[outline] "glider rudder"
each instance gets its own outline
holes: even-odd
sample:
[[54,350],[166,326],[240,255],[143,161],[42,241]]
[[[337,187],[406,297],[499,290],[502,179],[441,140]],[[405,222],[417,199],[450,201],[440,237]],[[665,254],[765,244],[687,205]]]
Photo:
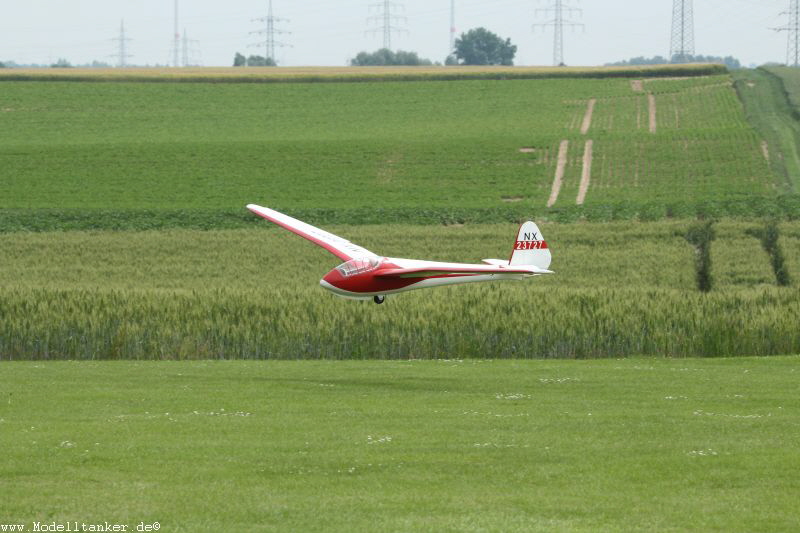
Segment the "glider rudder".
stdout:
[[510,266],[532,265],[541,269],[548,269],[551,262],[551,253],[547,243],[544,239],[537,225],[531,221],[527,221],[521,225],[514,245],[509,263]]

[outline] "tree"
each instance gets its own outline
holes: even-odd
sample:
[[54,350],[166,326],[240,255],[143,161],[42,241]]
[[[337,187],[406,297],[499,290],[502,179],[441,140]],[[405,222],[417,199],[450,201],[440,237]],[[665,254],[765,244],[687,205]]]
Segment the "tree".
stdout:
[[454,54],[460,64],[469,65],[513,65],[513,60],[517,50],[517,46],[511,44],[510,38],[505,40],[484,28],[480,27],[461,34],[455,41],[455,50]]
[[273,67],[278,65],[272,58],[266,58],[262,56],[252,55],[247,58],[247,66],[253,67],[262,66]]
[[52,64],[50,68],[71,68],[72,66],[70,62],[63,58],[59,58],[56,63]]
[[351,66],[428,66],[432,64],[430,60],[419,57],[417,53],[399,50],[396,52],[384,48],[372,53],[362,51],[355,58],[350,61]]
[[689,228],[685,236],[686,240],[695,247],[695,259],[696,281],[698,288],[701,292],[710,292],[713,286],[713,279],[711,265],[712,264],[710,251],[711,243],[716,237],[713,221],[708,221],[703,223],[699,223]]
[[247,61],[246,57],[242,54],[237,52],[235,55],[233,66],[235,67],[239,67],[246,66]]

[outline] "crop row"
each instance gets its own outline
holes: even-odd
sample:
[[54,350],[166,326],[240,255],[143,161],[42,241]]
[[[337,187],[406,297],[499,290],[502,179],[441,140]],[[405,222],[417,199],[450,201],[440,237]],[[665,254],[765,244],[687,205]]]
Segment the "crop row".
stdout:
[[[620,221],[650,221],[666,219],[718,218],[754,220],[766,217],[788,220],[800,220],[800,199],[797,195],[771,196],[754,196],[723,200],[677,201],[668,197],[658,202],[643,196],[639,201],[622,203],[606,197],[581,206],[567,203],[550,208],[520,203],[491,208],[425,207],[304,208],[286,207],[274,204],[269,205],[298,218],[325,225],[336,224],[366,225],[377,224],[401,224],[434,225],[516,223],[530,218],[558,223]],[[260,222],[242,207],[226,209],[47,209],[0,209],[0,233],[105,230],[141,230],[184,229],[217,230],[255,227]]]

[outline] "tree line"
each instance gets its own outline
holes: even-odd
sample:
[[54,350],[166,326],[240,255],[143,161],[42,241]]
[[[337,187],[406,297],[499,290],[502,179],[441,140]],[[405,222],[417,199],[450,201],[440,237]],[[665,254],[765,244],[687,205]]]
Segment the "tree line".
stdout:
[[739,60],[731,56],[714,56],[694,55],[676,56],[671,60],[659,55],[647,58],[643,56],[636,57],[626,60],[606,64],[606,66],[632,66],[655,65],[660,65],[672,63],[720,63],[725,65],[730,69],[737,69],[741,68],[741,64]]
[[[513,65],[513,60],[517,50],[517,46],[512,44],[509,38],[503,39],[493,32],[481,27],[470,30],[455,40],[455,47],[452,54],[445,59],[445,65]],[[384,48],[372,52],[361,51],[350,62],[350,66],[427,66],[442,64],[426,58],[422,58],[415,52],[404,51],[400,50],[394,51]],[[252,55],[246,58],[243,54],[236,52],[234,59],[233,66],[237,67],[252,66],[277,66],[275,59]]]

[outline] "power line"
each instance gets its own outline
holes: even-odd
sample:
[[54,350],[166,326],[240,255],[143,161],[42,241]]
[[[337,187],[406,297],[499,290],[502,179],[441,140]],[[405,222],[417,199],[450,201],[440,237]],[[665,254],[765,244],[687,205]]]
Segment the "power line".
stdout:
[[255,19],[253,21],[265,23],[265,28],[250,33],[253,34],[262,34],[266,36],[265,41],[252,46],[265,46],[265,59],[269,63],[270,58],[276,64],[275,47],[283,47],[290,46],[285,43],[277,41],[275,35],[290,33],[285,31],[281,30],[276,27],[276,23],[285,22],[289,20],[273,16],[272,0],[269,0],[268,7],[268,16]]
[[113,57],[117,57],[117,66],[123,68],[127,66],[127,58],[133,57],[127,53],[127,42],[130,42],[132,39],[126,37],[124,25],[124,20],[121,20],[119,37],[111,39],[118,42],[118,52]]
[[673,9],[670,52],[670,60],[675,63],[688,63],[695,54],[694,35],[693,8],[692,0],[673,0]]
[[784,31],[788,32],[787,55],[786,64],[789,66],[800,67],[800,0],[790,0],[790,6],[788,11],[780,14],[789,16],[789,23],[785,26],[773,29],[779,32]]
[[565,26],[572,27],[584,27],[584,25],[564,18],[566,13],[569,17],[573,13],[582,14],[582,10],[564,4],[563,0],[555,0],[554,4],[546,8],[536,10],[536,14],[543,12],[548,13],[552,12],[554,16],[552,20],[542,23],[537,23],[532,26],[534,30],[538,27],[546,28],[549,27],[554,27],[553,65],[557,66],[564,66],[564,46],[563,31]]
[[378,14],[368,17],[368,24],[376,23],[376,28],[372,30],[368,30],[366,33],[376,34],[382,31],[383,35],[383,48],[391,50],[391,37],[392,33],[408,33],[405,29],[399,26],[392,25],[401,21],[407,23],[407,18],[392,13],[398,9],[404,9],[404,5],[388,0],[383,0],[382,2],[369,5],[370,9],[378,8]]

